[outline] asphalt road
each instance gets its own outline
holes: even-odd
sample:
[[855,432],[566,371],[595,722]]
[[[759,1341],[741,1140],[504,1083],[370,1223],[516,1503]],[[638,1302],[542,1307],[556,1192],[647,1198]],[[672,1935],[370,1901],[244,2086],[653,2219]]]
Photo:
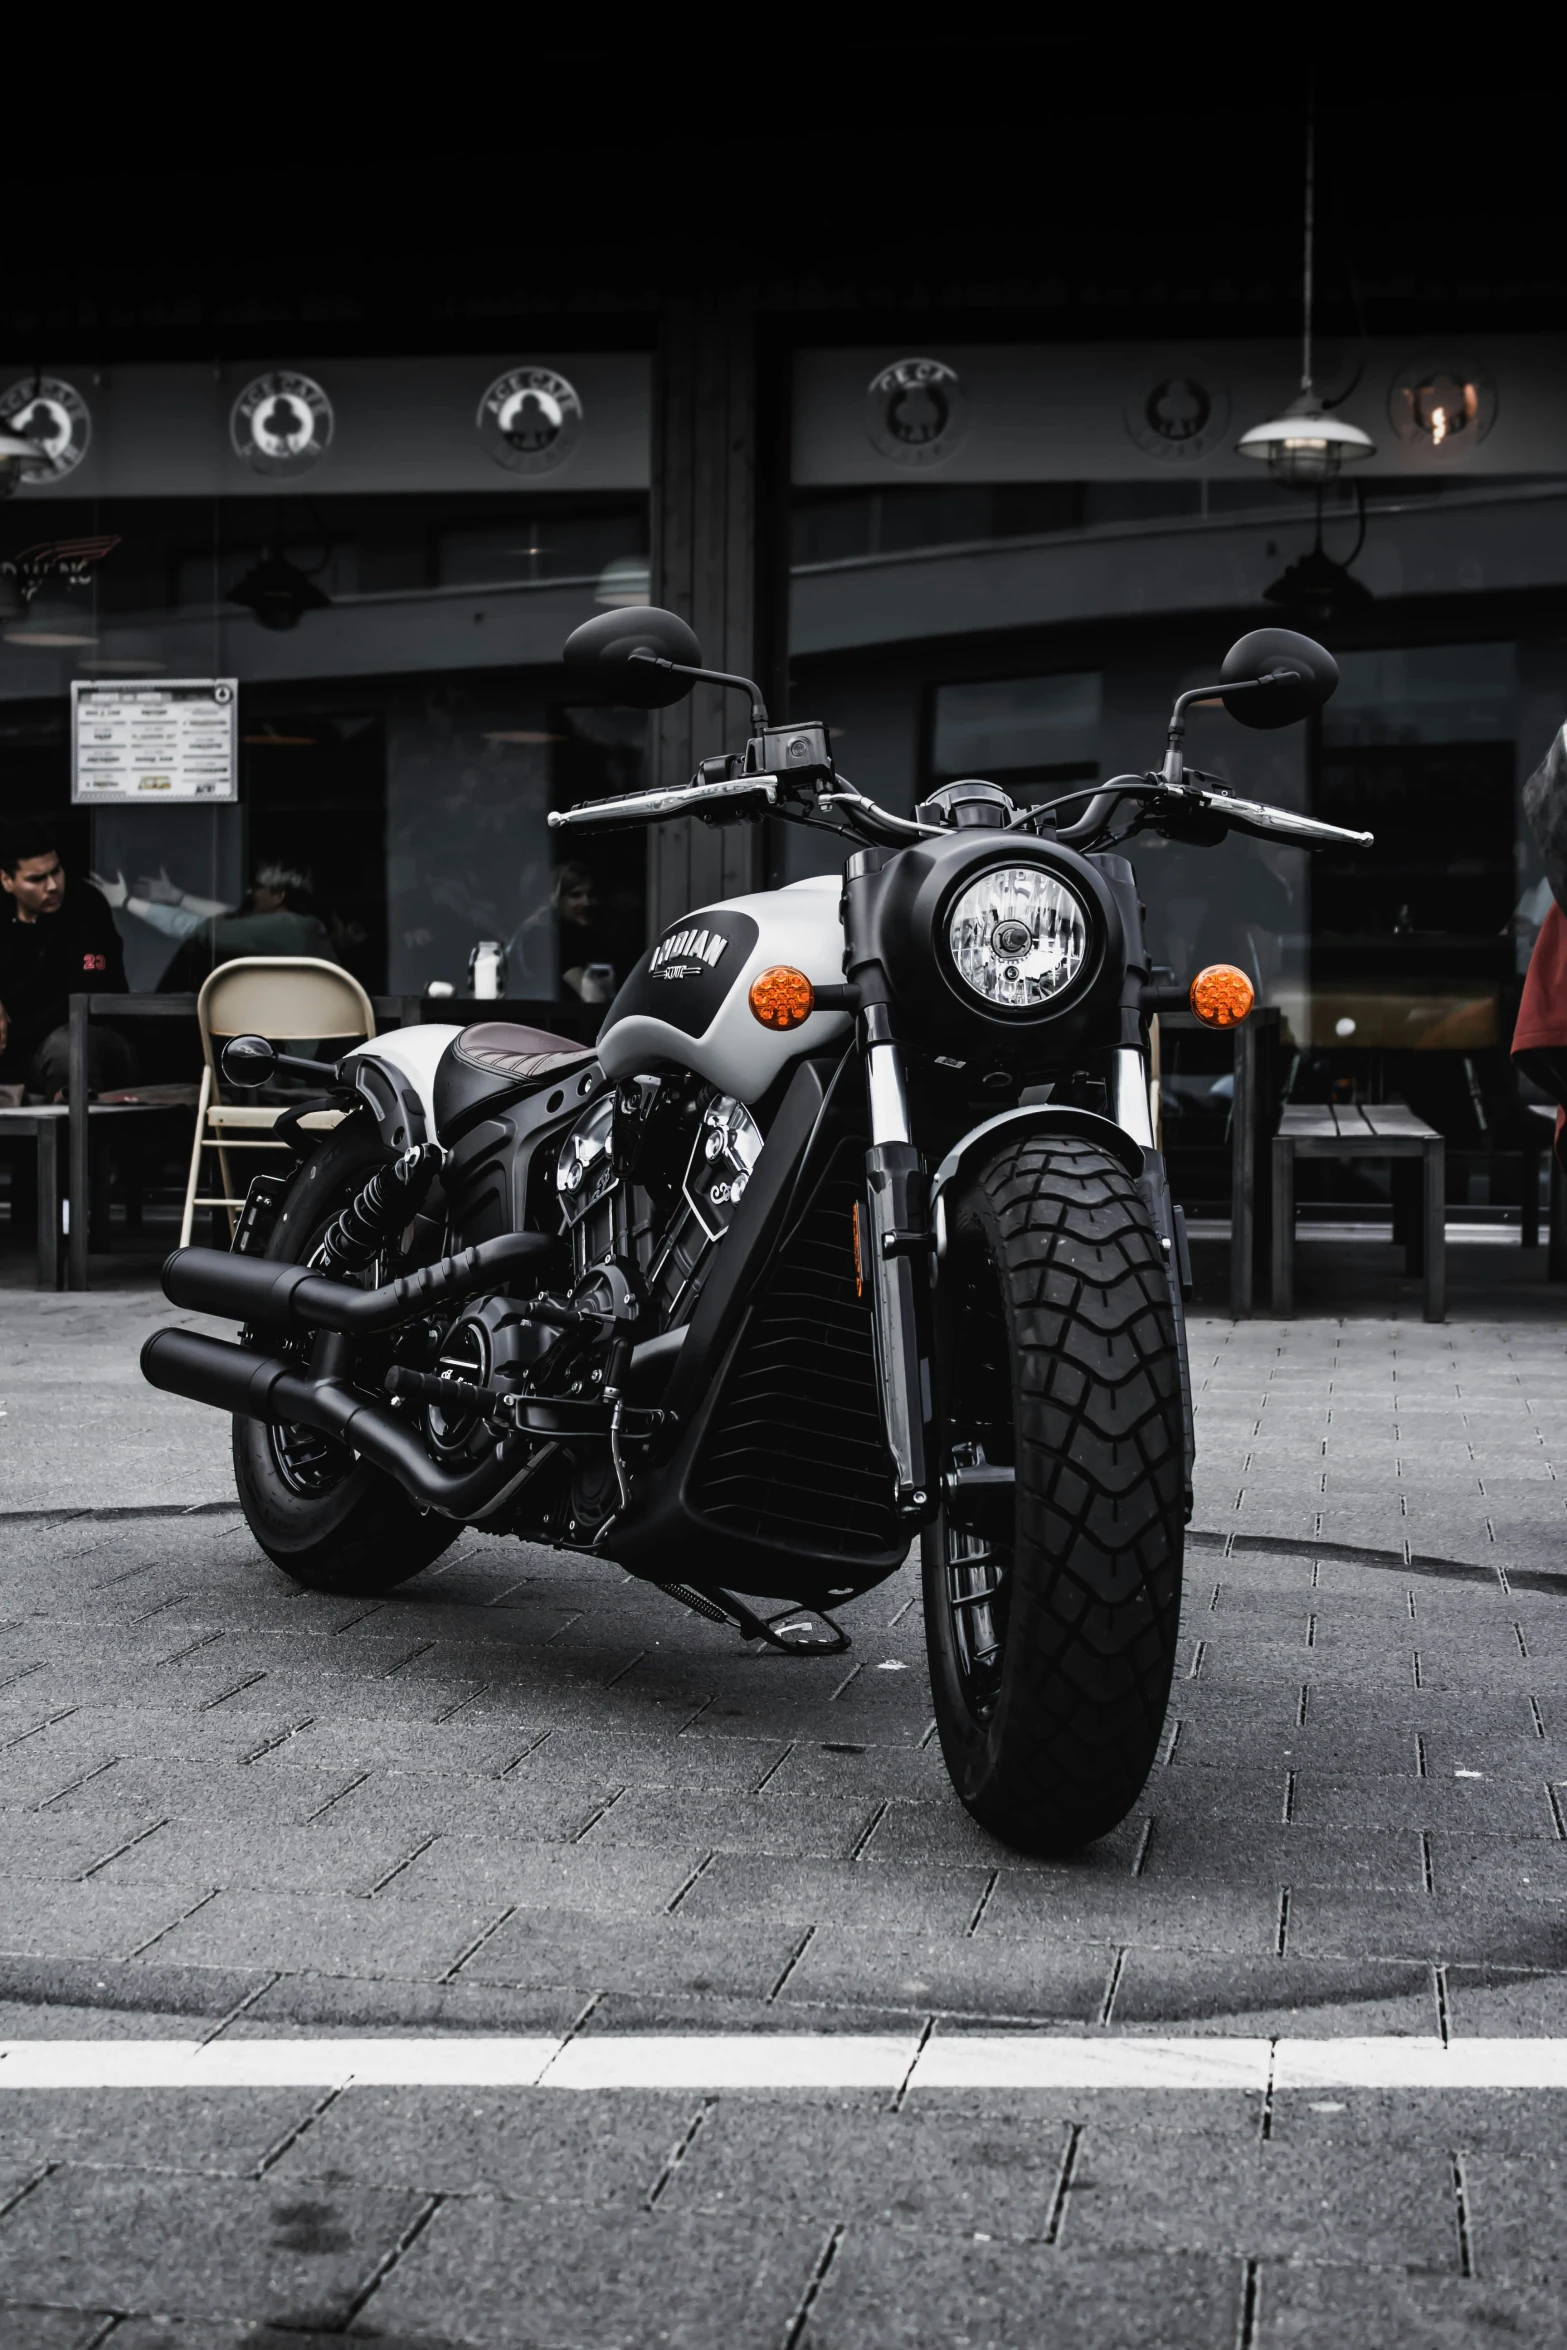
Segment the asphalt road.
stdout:
[[[1567,1921],[1567,1353],[1550,1322],[1197,1324],[1202,1469],[1170,1736],[1143,1803],[1117,1834],[1069,1865],[1018,1860],[977,1831],[953,1800],[931,1740],[918,1602],[909,1570],[846,1613],[851,1655],[806,1663],[757,1653],[614,1572],[478,1537],[378,1604],[299,1595],[258,1556],[230,1504],[220,1423],[134,1385],[132,1344],[159,1311],[148,1298],[10,1295],[0,1345],[0,2043],[0,2341],[19,2350],[310,2342],[867,2350],[906,2346],[1557,2343],[1567,2189],[1559,2153]],[[1101,2049],[1108,2085],[1032,2073],[1012,2034]],[[536,2087],[486,2050],[537,2042]],[[384,2045],[383,2079],[361,2046],[335,2070],[322,2040]],[[1283,2051],[1333,2041],[1321,2080]]]

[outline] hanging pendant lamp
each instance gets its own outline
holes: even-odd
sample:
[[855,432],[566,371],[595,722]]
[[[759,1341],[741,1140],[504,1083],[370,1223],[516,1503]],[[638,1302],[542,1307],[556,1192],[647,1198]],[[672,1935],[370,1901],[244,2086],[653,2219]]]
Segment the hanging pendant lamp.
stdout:
[[1314,101],[1308,108],[1305,195],[1303,302],[1303,363],[1300,389],[1283,413],[1251,428],[1236,443],[1237,454],[1268,464],[1276,479],[1292,487],[1317,488],[1336,477],[1342,465],[1373,456],[1376,445],[1363,430],[1326,411],[1315,395],[1312,377],[1314,234]]

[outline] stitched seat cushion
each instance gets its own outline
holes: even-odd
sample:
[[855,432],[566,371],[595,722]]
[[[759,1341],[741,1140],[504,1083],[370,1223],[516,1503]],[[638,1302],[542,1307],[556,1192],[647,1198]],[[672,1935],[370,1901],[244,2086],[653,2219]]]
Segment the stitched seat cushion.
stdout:
[[438,1137],[449,1145],[497,1107],[563,1084],[581,1071],[575,1090],[594,1090],[594,1048],[545,1030],[495,1020],[469,1027],[452,1040],[438,1065],[434,1082],[434,1106]]
[[545,1030],[498,1021],[478,1024],[464,1030],[452,1047],[459,1061],[509,1082],[542,1079],[594,1059],[593,1048]]

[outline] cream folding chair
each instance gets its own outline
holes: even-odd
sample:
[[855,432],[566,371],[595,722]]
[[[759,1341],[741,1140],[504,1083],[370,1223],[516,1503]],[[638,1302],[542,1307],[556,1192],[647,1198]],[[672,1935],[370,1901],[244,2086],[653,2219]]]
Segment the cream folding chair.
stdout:
[[[289,1146],[270,1133],[288,1106],[226,1100],[218,1057],[224,1042],[239,1034],[259,1034],[276,1043],[304,1038],[337,1043],[376,1035],[372,1004],[359,982],[339,966],[319,959],[254,957],[234,959],[217,967],[200,988],[197,1009],[204,1063],[179,1245],[188,1247],[196,1208],[223,1208],[232,1234],[244,1197],[230,1168],[230,1153],[264,1151],[289,1155]],[[221,1189],[218,1195],[198,1193],[203,1151],[216,1151]],[[322,1129],[337,1125],[346,1113],[332,1109],[307,1112],[301,1122],[303,1128]]]

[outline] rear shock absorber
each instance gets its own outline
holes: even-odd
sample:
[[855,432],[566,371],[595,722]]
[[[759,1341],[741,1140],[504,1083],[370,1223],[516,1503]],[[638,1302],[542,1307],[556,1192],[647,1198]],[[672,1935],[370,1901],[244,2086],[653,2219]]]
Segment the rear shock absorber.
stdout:
[[317,1268],[332,1278],[359,1273],[418,1213],[439,1174],[445,1155],[441,1145],[431,1143],[410,1148],[397,1159],[381,1168],[330,1226],[318,1250]]

